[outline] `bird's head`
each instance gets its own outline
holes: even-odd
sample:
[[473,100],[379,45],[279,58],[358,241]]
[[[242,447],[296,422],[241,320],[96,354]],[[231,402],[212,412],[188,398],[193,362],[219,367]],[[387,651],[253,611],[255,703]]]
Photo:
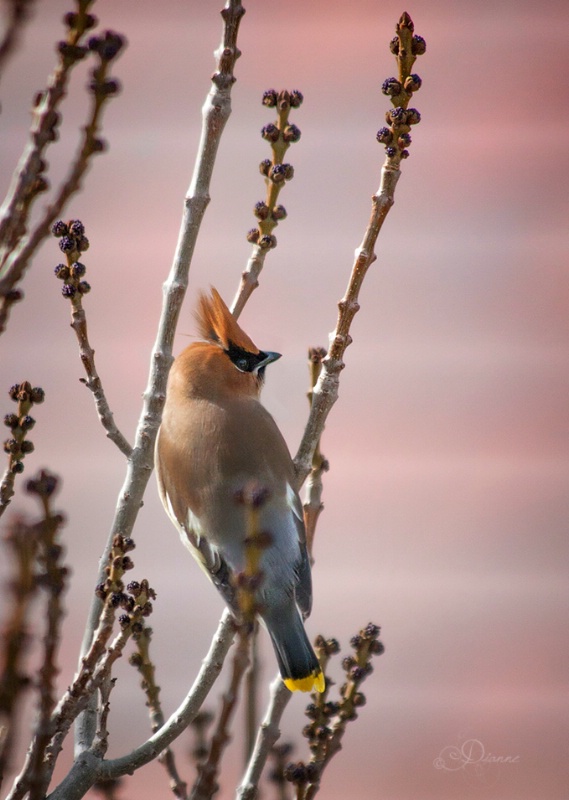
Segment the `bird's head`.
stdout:
[[279,353],[260,350],[238,324],[216,289],[212,287],[209,295],[202,293],[199,299],[196,314],[199,332],[205,341],[192,344],[176,359],[196,394],[201,394],[219,391],[244,395],[258,396],[263,384],[266,366],[281,357]]

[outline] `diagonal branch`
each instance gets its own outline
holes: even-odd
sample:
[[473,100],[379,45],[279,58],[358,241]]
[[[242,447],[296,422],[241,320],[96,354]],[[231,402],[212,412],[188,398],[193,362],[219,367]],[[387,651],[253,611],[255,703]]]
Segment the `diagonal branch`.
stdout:
[[359,309],[359,293],[368,268],[376,260],[375,249],[378,236],[387,215],[394,203],[394,194],[400,174],[400,162],[409,156],[407,148],[411,142],[409,130],[421,120],[418,110],[408,108],[409,101],[421,85],[421,78],[410,73],[417,56],[425,53],[425,42],[422,37],[414,35],[414,25],[406,11],[401,17],[396,27],[396,37],[391,41],[390,48],[396,58],[400,79],[390,78],[383,82],[382,90],[385,95],[390,96],[393,107],[386,113],[386,120],[389,126],[378,130],[377,140],[385,146],[386,160],[382,168],[380,185],[377,193],[372,198],[371,215],[361,244],[355,253],[355,258],[345,295],[338,305],[339,310],[335,329],[330,336],[330,344],[328,352],[322,363],[322,369],[313,393],[310,413],[299,448],[294,460],[297,477],[297,489],[302,485],[311,469],[314,454],[323,431],[327,416],[338,397],[339,375],[345,365],[343,359],[345,351],[352,340],[349,332],[353,318]]
[[352,320],[359,308],[358,298],[360,289],[368,269],[376,258],[374,250],[377,238],[386,217],[394,202],[394,191],[400,175],[400,169],[387,164],[382,167],[381,182],[378,192],[372,197],[371,216],[360,247],[356,250],[355,259],[345,295],[338,305],[339,309],[335,331],[330,335],[330,345],[327,355],[323,360],[320,376],[313,390],[311,409],[305,430],[297,453],[294,460],[297,476],[297,487],[301,486],[311,470],[314,452],[324,429],[326,419],[333,405],[338,398],[339,376],[344,366],[343,357],[346,349],[352,340],[349,333]]
[[88,749],[79,754],[69,772],[60,785],[49,794],[47,800],[80,800],[91,786],[97,781],[113,779],[133,772],[153,760],[171,744],[188,726],[196,715],[219,675],[235,634],[235,623],[229,611],[225,610],[211,644],[210,649],[188,694],[183,702],[167,721],[165,725],[144,743],[129,754],[112,760],[103,761]]

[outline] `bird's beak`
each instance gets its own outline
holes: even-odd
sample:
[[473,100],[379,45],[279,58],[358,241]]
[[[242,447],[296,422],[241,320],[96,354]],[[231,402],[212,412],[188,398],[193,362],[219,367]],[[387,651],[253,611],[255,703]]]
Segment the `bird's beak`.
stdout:
[[274,362],[280,358],[282,354],[275,352],[264,352],[260,354],[265,356],[257,365],[257,370],[266,366],[269,364]]

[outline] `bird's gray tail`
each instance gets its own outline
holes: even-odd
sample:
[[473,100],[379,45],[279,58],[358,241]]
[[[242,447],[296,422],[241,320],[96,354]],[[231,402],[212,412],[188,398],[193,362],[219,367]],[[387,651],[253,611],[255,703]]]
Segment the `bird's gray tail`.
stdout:
[[325,685],[324,677],[317,658],[307,636],[299,611],[291,599],[291,603],[261,614],[270,635],[283,681],[289,690],[294,691],[299,690],[307,692],[314,689],[320,692],[324,691]]

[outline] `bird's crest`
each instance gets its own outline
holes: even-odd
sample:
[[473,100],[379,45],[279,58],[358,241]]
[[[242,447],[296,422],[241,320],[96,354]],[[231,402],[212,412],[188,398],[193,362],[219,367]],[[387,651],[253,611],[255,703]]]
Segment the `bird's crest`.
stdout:
[[211,287],[211,293],[209,297],[203,292],[200,296],[196,314],[200,334],[206,339],[220,345],[225,350],[229,350],[232,344],[252,354],[258,354],[260,351],[238,324],[225,303],[215,288]]

